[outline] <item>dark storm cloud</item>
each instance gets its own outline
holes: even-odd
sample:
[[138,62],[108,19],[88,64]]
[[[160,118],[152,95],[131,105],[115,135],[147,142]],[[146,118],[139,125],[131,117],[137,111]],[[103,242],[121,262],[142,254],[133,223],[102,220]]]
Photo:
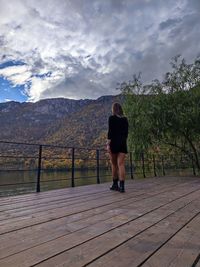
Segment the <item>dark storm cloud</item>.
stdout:
[[[11,60],[20,60],[28,65],[27,71],[32,73],[28,76],[25,72],[18,74],[17,82],[26,80],[31,85],[27,90],[28,98],[33,101],[47,97],[95,98],[105,94],[117,94],[116,88],[118,83],[130,80],[133,74],[141,71],[144,82],[149,82],[156,78],[160,78],[170,67],[169,62],[174,55],[181,54],[188,61],[193,61],[200,51],[199,45],[200,41],[199,29],[200,21],[200,0],[162,0],[156,1],[146,0],[47,0],[38,1],[34,0],[27,1],[21,0],[12,1],[0,0],[0,23],[1,27],[0,34],[0,43],[2,47],[0,57],[2,61]],[[12,78],[8,68],[3,73],[8,79]]]
[[181,19],[169,19],[165,21],[160,23],[159,28],[161,30],[163,30],[172,26],[173,27],[177,26],[175,25],[179,23],[180,23]]

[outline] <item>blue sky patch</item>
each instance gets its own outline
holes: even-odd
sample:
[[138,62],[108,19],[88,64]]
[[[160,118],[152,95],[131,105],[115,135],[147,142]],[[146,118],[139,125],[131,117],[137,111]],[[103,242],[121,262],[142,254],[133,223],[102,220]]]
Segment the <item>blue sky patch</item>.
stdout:
[[23,94],[24,88],[24,86],[14,86],[8,80],[1,77],[0,78],[0,102],[7,102],[9,100],[14,101],[23,102],[27,101],[27,97]]

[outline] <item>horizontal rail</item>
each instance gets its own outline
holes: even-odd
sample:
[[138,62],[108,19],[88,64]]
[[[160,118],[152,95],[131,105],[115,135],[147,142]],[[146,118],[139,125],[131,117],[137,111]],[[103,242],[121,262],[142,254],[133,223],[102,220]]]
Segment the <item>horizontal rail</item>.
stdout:
[[[60,145],[19,142],[12,142],[0,140],[0,144],[3,144],[2,149],[4,152],[0,154],[0,177],[3,172],[10,171],[22,171],[26,172],[30,171],[36,173],[34,175],[35,182],[12,183],[0,184],[0,188],[7,186],[15,186],[30,184],[36,184],[36,191],[40,193],[40,185],[43,183],[52,183],[65,181],[66,183],[71,180],[71,186],[74,187],[77,180],[84,179],[92,179],[96,178],[96,182],[100,184],[101,177],[111,177],[111,170],[110,161],[107,150],[101,147],[95,148],[66,146]],[[150,154],[141,153],[136,155],[132,152],[127,153],[127,162],[125,166],[127,175],[129,175],[132,180],[137,175],[145,177],[151,175],[151,176],[164,175],[173,167],[174,171],[183,170],[192,170],[193,175],[196,175],[196,171],[193,160],[189,159],[188,155],[178,154],[180,153],[164,155],[162,153],[158,154],[148,153]],[[53,171],[62,171],[67,178],[53,179],[45,180],[41,179],[43,172],[51,173]],[[95,173],[94,175],[84,176],[76,176],[76,171],[85,172],[91,171]],[[22,146],[34,146],[34,154],[28,149],[23,148]],[[68,151],[48,150],[44,148],[66,149]],[[9,145],[21,146],[19,147],[9,148],[10,151],[5,151]],[[1,164],[4,164],[5,168],[1,168]],[[62,159],[61,163],[57,162]],[[19,155],[15,155],[18,151]],[[106,173],[110,171],[110,175]],[[32,153],[31,156],[27,153]]]
[[[69,149],[73,148],[73,146],[69,146],[57,145],[49,144],[37,143],[33,143],[17,142],[13,142],[0,140],[0,143],[8,144],[19,145],[25,145],[34,146],[38,146],[42,145],[44,147],[49,147],[58,148]],[[107,150],[100,147],[93,148],[83,147],[76,147],[76,149],[81,150],[92,150],[90,151],[98,149],[102,151],[106,151]]]

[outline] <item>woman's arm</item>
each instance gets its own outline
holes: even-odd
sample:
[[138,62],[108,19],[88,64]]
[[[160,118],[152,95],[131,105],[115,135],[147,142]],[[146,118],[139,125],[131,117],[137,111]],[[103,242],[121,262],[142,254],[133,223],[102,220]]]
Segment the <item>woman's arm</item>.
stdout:
[[112,119],[110,115],[108,122],[108,130],[107,139],[110,140],[111,140],[112,136]]
[[111,149],[110,151],[110,144],[111,140],[109,139],[107,139],[106,145],[106,149],[110,154]]
[[110,115],[108,122],[108,132],[107,137],[106,148],[109,153],[110,151],[110,146],[112,135],[112,121],[111,123],[112,120]]

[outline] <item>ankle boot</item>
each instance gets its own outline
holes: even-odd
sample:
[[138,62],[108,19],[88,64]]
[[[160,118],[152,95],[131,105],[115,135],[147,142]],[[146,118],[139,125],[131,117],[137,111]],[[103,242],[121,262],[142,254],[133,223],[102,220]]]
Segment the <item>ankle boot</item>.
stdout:
[[113,190],[118,191],[119,187],[118,186],[118,177],[117,179],[113,179],[113,183],[111,187],[110,186],[110,190]]
[[120,181],[119,192],[124,193],[125,192],[125,188],[124,185],[125,181]]

